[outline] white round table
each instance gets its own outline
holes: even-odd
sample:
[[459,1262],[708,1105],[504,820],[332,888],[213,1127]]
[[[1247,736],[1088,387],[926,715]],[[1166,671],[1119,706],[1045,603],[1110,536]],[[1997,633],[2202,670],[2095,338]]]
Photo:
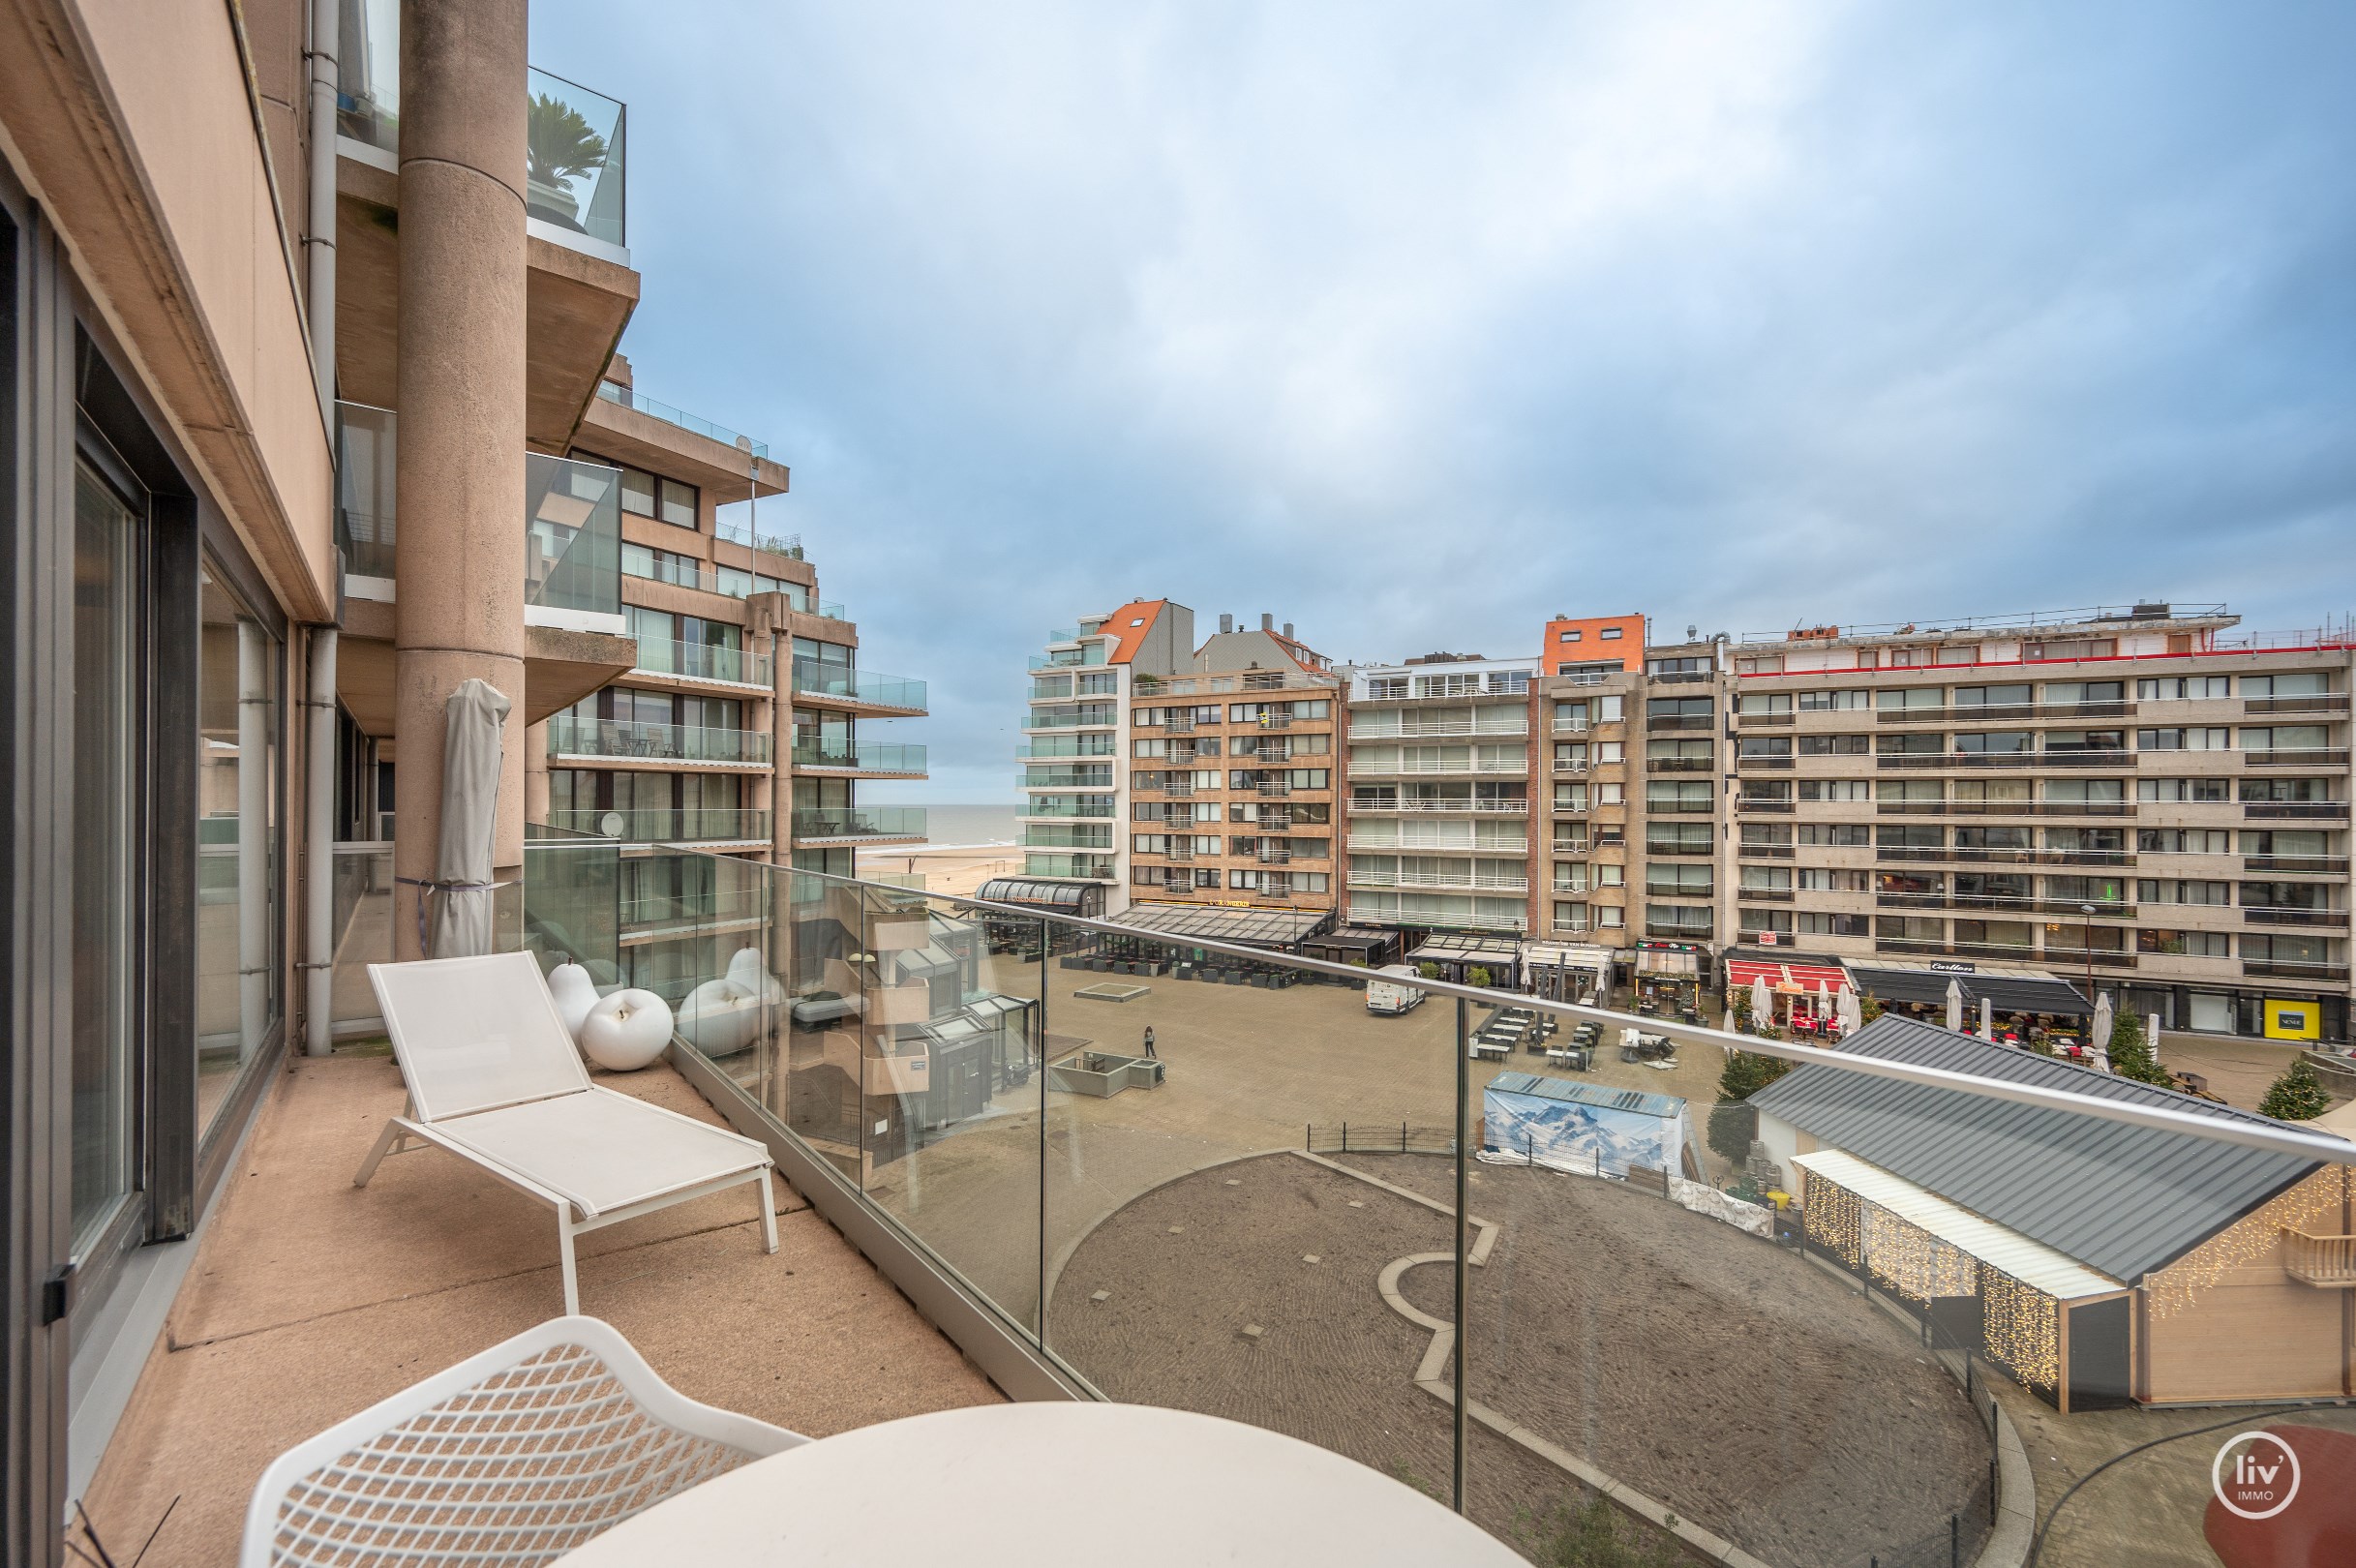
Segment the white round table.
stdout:
[[812,1565],[954,1564],[961,1568],[1193,1568],[1208,1563],[1286,1568],[1331,1562],[1368,1568],[1383,1565],[1521,1565],[1517,1553],[1429,1497],[1369,1467],[1297,1440],[1235,1422],[1157,1407],[1088,1402],[1025,1402],[955,1409],[861,1428],[760,1460],[671,1498],[563,1557],[563,1568],[808,1568]]

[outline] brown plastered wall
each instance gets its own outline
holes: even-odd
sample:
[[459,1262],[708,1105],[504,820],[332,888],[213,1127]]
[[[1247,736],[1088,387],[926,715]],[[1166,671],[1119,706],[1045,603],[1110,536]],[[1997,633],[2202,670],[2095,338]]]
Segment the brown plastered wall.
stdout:
[[0,0],[0,147],[60,226],[96,306],[182,448],[286,608],[299,620],[332,619],[331,445],[312,377],[298,296],[227,6],[75,5],[68,0]]

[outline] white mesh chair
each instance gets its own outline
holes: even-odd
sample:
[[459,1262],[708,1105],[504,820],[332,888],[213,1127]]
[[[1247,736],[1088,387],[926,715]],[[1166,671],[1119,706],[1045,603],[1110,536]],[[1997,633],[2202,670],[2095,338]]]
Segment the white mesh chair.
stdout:
[[441,1564],[542,1565],[666,1498],[749,1462],[808,1441],[795,1432],[686,1399],[663,1381],[618,1331],[594,1317],[567,1316],[539,1325],[353,1416],[280,1456],[264,1472],[249,1504],[239,1568],[422,1568]]
[[390,1120],[354,1178],[365,1188],[387,1153],[403,1151],[410,1138],[447,1150],[556,1210],[566,1313],[579,1312],[574,1235],[745,1183],[756,1187],[767,1251],[778,1250],[767,1151],[750,1139],[592,1084],[531,954],[514,953],[370,966],[370,977],[409,1094],[408,1113]]

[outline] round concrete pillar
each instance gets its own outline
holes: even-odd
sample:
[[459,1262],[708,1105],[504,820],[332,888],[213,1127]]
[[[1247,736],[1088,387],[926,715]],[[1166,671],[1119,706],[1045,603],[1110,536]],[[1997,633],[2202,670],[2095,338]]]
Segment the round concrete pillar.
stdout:
[[524,0],[405,0],[401,30],[400,305],[396,680],[400,780],[395,835],[397,957],[419,957],[418,882],[437,875],[446,699],[465,680],[478,677],[511,699],[500,778],[495,873],[502,882],[521,878],[526,772],[523,603],[525,583],[527,5]]

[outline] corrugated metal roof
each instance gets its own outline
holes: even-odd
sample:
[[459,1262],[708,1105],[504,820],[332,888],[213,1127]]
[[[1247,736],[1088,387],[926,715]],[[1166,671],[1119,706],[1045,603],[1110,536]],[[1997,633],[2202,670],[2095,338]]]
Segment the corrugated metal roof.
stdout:
[[1683,1099],[1581,1081],[1555,1078],[1520,1071],[1511,1071],[1498,1074],[1486,1085],[1487,1090],[1630,1111],[1661,1118],[1674,1118],[1685,1105]]
[[1263,947],[1289,948],[1330,924],[1335,917],[1330,911],[1246,908],[1229,906],[1137,903],[1121,913],[1106,918],[1110,923],[1136,928],[1141,933],[1176,938],[1192,937]]
[[1964,1209],[1913,1183],[1849,1154],[1828,1150],[1797,1156],[1794,1162],[1814,1175],[1820,1175],[2041,1292],[2064,1301],[2117,1293],[2121,1283],[2090,1269],[2055,1250]]
[[[2132,1282],[2171,1261],[2315,1168],[2314,1161],[2076,1115],[1808,1064],[1757,1093],[1750,1102],[1768,1114],[2117,1280]],[[2093,1097],[2165,1106],[2229,1120],[2282,1127],[2269,1118],[1887,1014],[1844,1042],[1845,1051],[2004,1081],[2036,1084]]]

